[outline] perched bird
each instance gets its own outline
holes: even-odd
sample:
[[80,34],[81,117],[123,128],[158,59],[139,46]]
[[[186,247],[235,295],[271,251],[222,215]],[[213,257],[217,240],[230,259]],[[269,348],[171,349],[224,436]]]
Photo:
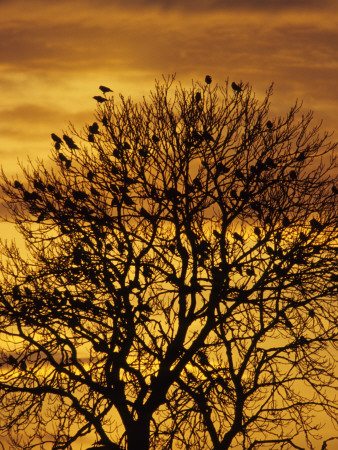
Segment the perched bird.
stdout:
[[313,217],[310,221],[310,224],[312,228],[317,230],[320,231],[323,229],[323,225],[314,218]]
[[197,189],[201,191],[203,188],[202,184],[199,178],[197,177],[193,179],[193,184],[196,188]]
[[256,227],[254,228],[254,232],[259,238],[261,234],[261,232],[260,228]]
[[296,161],[301,162],[305,160],[306,158],[304,150],[303,152],[300,152],[296,159]]
[[159,138],[154,134],[153,133],[152,140],[154,143],[158,143],[160,140],[160,138]]
[[43,191],[45,191],[45,186],[42,182],[41,180],[34,180],[33,184],[36,189]]
[[94,96],[93,99],[95,99],[98,103],[102,103],[107,101],[108,100],[101,96]]
[[205,80],[206,84],[211,84],[212,80],[212,79],[210,75],[206,75]]
[[203,366],[209,365],[209,361],[208,358],[205,353],[201,350],[197,352],[197,356],[200,364],[205,365]]
[[244,177],[243,172],[239,169],[238,168],[235,172],[235,176],[238,178],[243,179]]
[[102,92],[105,94],[109,92],[113,92],[110,88],[102,85],[100,86],[99,87],[99,88],[101,91]]
[[70,150],[71,149],[77,149],[79,148],[75,143],[72,138],[71,138],[65,134],[64,133],[63,138]]
[[54,133],[52,133],[51,136],[54,141],[54,142],[62,144],[60,143],[62,143],[62,139]]
[[79,190],[74,190],[74,188],[72,192],[75,200],[84,200],[88,198],[88,194],[86,192]]
[[302,232],[300,232],[299,235],[300,240],[304,242],[307,241],[308,237]]
[[241,86],[238,85],[234,82],[232,82],[231,86],[234,91],[237,92],[241,92],[242,90]]
[[8,359],[8,363],[12,365],[16,365],[17,361],[16,358],[13,357],[13,355],[9,355]]
[[101,195],[100,194],[98,190],[96,190],[92,185],[90,189],[92,195],[97,196],[97,197]]
[[90,126],[89,127],[89,132],[92,134],[99,134],[99,127],[97,122],[95,122]]
[[269,119],[266,124],[266,126],[270,131],[273,127],[273,124]]
[[332,193],[334,194],[338,194],[338,188],[337,187],[333,185],[332,188]]
[[240,235],[236,232],[234,232],[233,235],[234,239],[241,242],[242,243],[243,243],[243,239],[241,235]]
[[272,158],[270,157],[268,157],[265,162],[266,166],[270,167],[271,168],[276,168],[276,164]]
[[131,206],[136,204],[135,203],[131,197],[127,194],[125,193],[122,198],[122,200],[127,206]]
[[62,162],[66,162],[67,160],[67,159],[63,153],[59,152],[59,158]]
[[290,171],[289,175],[291,180],[296,180],[297,178],[297,173],[293,170],[291,171]]
[[94,174],[90,169],[87,174],[87,179],[90,181],[92,181],[94,177]]
[[108,118],[104,115],[102,119],[102,124],[106,127],[108,127]]
[[290,221],[287,216],[284,216],[282,222],[283,226],[287,227],[288,225],[289,227]]
[[15,180],[14,183],[14,187],[17,189],[23,189],[23,187],[22,183],[21,183],[17,180]]
[[200,91],[199,93],[198,91],[195,95],[195,100],[196,102],[200,102],[202,98]]

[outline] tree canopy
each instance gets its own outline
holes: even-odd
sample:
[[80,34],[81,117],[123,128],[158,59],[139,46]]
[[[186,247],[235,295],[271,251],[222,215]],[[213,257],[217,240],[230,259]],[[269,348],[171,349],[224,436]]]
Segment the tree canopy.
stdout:
[[52,163],[41,161],[22,163],[22,176],[11,179],[2,171],[2,198],[10,215],[5,220],[13,222],[27,245],[24,255],[15,243],[1,242],[0,345],[0,431],[15,448],[77,449],[89,434],[95,449],[274,449],[301,448],[301,441],[311,448],[320,436],[318,415],[320,411],[337,424],[336,377],[334,364],[337,339],[337,229],[337,145],[313,123],[313,113],[302,114],[297,102],[284,117],[272,117],[269,111],[272,86],[260,101],[247,83],[215,84],[208,75],[203,82],[193,82],[190,89],[176,83],[173,76],[157,83],[149,98],[137,103],[100,85],[94,122],[78,131],[72,126],[63,133],[52,133]]

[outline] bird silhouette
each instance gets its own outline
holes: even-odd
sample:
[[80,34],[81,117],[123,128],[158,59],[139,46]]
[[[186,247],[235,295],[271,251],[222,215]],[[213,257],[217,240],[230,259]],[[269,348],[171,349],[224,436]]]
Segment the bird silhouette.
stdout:
[[303,151],[301,152],[300,152],[296,159],[296,161],[301,162],[305,160],[306,159],[305,152]]
[[323,225],[314,218],[313,217],[310,221],[310,224],[312,228],[317,230],[320,231],[324,228]]
[[293,170],[291,171],[290,171],[289,175],[291,180],[296,180],[297,178],[297,173]]
[[8,360],[8,362],[9,364],[14,366],[15,364],[16,366],[17,361],[15,357],[12,356],[14,355],[9,355]]
[[241,92],[242,90],[241,86],[238,85],[234,82],[232,82],[231,86],[234,91],[237,92]]
[[197,356],[200,364],[201,364],[205,366],[209,365],[209,361],[208,358],[205,353],[201,350],[197,352]]
[[23,187],[22,183],[21,183],[17,180],[15,180],[14,183],[14,187],[17,189],[23,189]]
[[90,189],[90,190],[92,194],[93,195],[98,197],[99,195],[100,197],[100,194],[98,190],[96,190],[92,185]]
[[89,132],[92,134],[99,134],[99,127],[97,122],[95,122],[90,126],[89,127]]
[[198,91],[195,95],[195,100],[196,102],[200,102],[202,98],[200,91],[199,93]]
[[243,239],[241,235],[240,235],[236,232],[234,232],[233,235],[234,239],[241,242],[242,243],[243,243]]
[[238,198],[237,191],[234,189],[233,188],[230,192],[230,196],[234,199],[237,199]]
[[284,216],[282,220],[283,226],[286,227],[290,225],[290,221],[287,216]]
[[105,94],[109,92],[113,92],[110,88],[102,85],[100,86],[99,87],[99,88],[101,91],[102,92]]
[[90,181],[92,181],[94,177],[94,174],[90,169],[87,174],[87,179]]
[[212,79],[210,75],[206,75],[205,80],[206,84],[211,84],[212,80]]
[[63,143],[61,142],[63,142],[61,138],[54,133],[52,133],[51,136],[54,141],[55,142],[61,144]]
[[94,96],[93,99],[95,99],[98,103],[102,103],[107,101],[107,99],[101,96]]
[[34,180],[33,183],[34,187],[39,190],[44,191],[45,191],[45,187],[41,180]]
[[275,168],[277,167],[275,162],[274,161],[271,157],[268,157],[265,162],[266,166],[270,167],[271,168]]
[[69,148],[69,149],[73,150],[71,149],[77,149],[79,148],[75,143],[72,138],[71,138],[65,134],[64,133],[63,138]]
[[266,126],[270,131],[273,127],[273,124],[269,119],[266,124]]

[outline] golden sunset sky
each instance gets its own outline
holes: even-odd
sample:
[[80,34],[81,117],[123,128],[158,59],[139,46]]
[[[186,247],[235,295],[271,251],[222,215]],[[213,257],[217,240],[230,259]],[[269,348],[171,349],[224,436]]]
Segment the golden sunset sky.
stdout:
[[231,81],[250,83],[258,98],[263,98],[270,83],[275,83],[271,110],[273,115],[285,114],[297,99],[303,100],[304,113],[312,109],[317,120],[323,119],[323,130],[336,131],[332,139],[338,141],[338,0],[103,0],[0,0],[0,163],[8,175],[19,173],[18,159],[25,162],[29,156],[33,161],[38,157],[47,160],[53,145],[50,136],[52,132],[61,135],[71,121],[79,129],[87,123],[92,123],[96,104],[92,97],[100,94],[99,85],[109,86],[115,93],[139,99],[153,88],[155,79],[175,73],[177,80],[188,86],[192,79],[203,81],[206,74],[211,74],[214,83],[223,84],[227,78]]
[[147,94],[154,85],[154,80],[175,72],[179,81],[189,85],[192,79],[203,81],[206,74],[211,74],[214,83],[222,84],[226,79],[251,83],[258,97],[263,97],[266,89],[273,81],[275,86],[271,109],[274,114],[285,113],[297,98],[304,101],[304,111],[314,110],[316,118],[324,121],[323,129],[337,130],[338,104],[338,5],[337,0],[151,0],[60,0],[56,1],[36,0],[0,0],[0,162],[8,174],[17,172],[17,159],[25,161],[27,156],[48,158],[51,145],[50,132],[61,133],[71,121],[79,128],[92,120],[96,103],[91,97],[100,93],[98,87],[101,83],[112,88],[114,92],[137,98]]

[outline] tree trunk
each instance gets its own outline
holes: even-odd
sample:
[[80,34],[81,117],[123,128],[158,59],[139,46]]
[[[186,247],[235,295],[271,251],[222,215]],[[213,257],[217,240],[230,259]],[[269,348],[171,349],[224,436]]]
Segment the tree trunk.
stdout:
[[128,443],[127,450],[149,450],[150,426],[150,420],[147,418],[139,418],[128,431],[128,440],[127,438]]

